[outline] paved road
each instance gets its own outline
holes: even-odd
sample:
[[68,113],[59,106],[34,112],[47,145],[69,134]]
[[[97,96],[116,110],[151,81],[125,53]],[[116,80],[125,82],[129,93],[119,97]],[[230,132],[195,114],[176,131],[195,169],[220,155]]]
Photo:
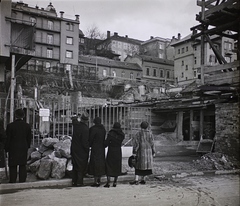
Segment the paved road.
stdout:
[[200,176],[170,179],[151,180],[145,185],[130,185],[127,183],[119,183],[116,188],[111,187],[107,188],[102,187],[97,188],[93,188],[89,186],[81,188],[73,188],[69,187],[61,188],[52,188],[30,189],[15,191],[1,192],[1,206],[12,206],[16,205],[21,206],[57,206],[73,206],[77,205],[86,206],[137,206],[157,205],[162,206],[231,206],[240,206],[239,187],[239,175],[216,175],[214,176]]

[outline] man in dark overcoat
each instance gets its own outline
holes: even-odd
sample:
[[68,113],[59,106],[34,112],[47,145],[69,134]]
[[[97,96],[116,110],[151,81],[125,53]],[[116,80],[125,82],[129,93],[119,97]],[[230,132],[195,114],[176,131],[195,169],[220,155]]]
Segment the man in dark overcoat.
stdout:
[[77,186],[79,187],[84,186],[83,182],[83,178],[86,173],[87,169],[89,153],[89,144],[88,140],[89,136],[88,115],[87,113],[83,113],[81,116],[81,121],[79,122],[77,118],[72,118],[73,129],[73,133],[71,147],[71,152],[73,168],[72,173],[72,186]]
[[17,168],[19,165],[19,182],[25,182],[27,177],[27,172],[26,168],[27,160],[27,153],[31,143],[31,126],[22,119],[26,116],[23,110],[18,108],[15,112],[15,121],[7,125],[6,132],[7,138],[5,147],[5,151],[8,152],[8,160],[10,183],[16,183],[17,175]]

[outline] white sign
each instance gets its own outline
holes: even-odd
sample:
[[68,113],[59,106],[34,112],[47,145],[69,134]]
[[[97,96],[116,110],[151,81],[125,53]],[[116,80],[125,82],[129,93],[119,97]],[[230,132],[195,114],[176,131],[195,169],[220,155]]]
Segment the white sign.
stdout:
[[48,109],[39,109],[39,116],[49,117],[50,115],[50,110]]

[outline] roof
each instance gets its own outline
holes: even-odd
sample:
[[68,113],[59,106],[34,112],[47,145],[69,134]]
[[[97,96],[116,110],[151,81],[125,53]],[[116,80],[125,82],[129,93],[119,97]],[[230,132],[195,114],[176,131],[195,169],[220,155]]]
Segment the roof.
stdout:
[[139,57],[144,61],[148,62],[152,62],[157,63],[170,65],[172,66],[174,65],[174,61],[165,59],[160,59],[162,58],[155,57],[144,55],[135,55]]
[[166,42],[171,42],[171,39],[167,38],[157,37],[153,37],[155,38],[152,38],[146,41],[142,42],[142,45],[147,44],[151,42],[157,41]]
[[86,56],[82,55],[80,56],[79,57],[79,63],[83,63],[96,65],[96,64],[98,65],[110,67],[114,67],[133,70],[139,71],[142,71],[142,69],[138,64],[132,63],[123,62],[110,59],[102,57],[96,56]]

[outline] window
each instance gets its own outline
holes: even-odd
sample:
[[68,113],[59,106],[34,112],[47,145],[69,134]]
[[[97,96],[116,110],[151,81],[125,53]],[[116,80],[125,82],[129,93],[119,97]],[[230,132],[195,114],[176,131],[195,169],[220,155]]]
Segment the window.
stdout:
[[182,66],[184,66],[184,61],[182,61]]
[[186,52],[188,52],[188,46],[186,46]]
[[147,68],[146,71],[146,75],[149,76],[149,72],[150,74],[149,69],[150,68]]
[[153,72],[153,76],[156,77],[156,69],[154,69]]
[[164,75],[163,70],[160,70],[160,76],[162,79]]
[[181,76],[183,79],[184,75],[184,74],[183,71]]
[[187,71],[188,70],[188,66],[187,64],[185,70]]
[[51,65],[50,62],[46,62],[46,72],[49,72],[50,70]]
[[53,30],[53,22],[52,21],[48,21],[48,29]]
[[71,66],[73,65],[70,64],[66,64],[65,66],[65,70],[68,71],[72,70],[71,69]]
[[197,78],[197,71],[194,71],[194,78]]
[[197,50],[197,46],[194,46],[194,50],[196,51]]
[[115,77],[116,77],[116,71],[112,71],[112,76]]
[[107,76],[107,72],[106,69],[103,69],[103,77],[106,77]]
[[182,48],[182,53],[184,53],[184,48]]
[[134,77],[132,71],[130,74],[130,79],[133,79]]
[[122,71],[121,76],[122,77],[126,76],[125,75],[125,71]]
[[71,23],[66,23],[67,30],[72,31],[73,31],[73,24]]
[[194,64],[197,64],[197,59],[198,58],[194,57]]
[[161,53],[159,53],[159,58],[163,58],[163,54]]
[[73,58],[73,52],[68,50],[66,52],[66,57],[69,58]]
[[230,51],[232,50],[232,43],[230,42],[224,42],[224,49]]
[[80,43],[84,44],[84,38],[80,38]]
[[52,58],[53,56],[53,50],[51,49],[47,49],[47,58]]
[[66,40],[66,44],[68,44],[72,45],[73,43],[73,38],[71,37],[67,37]]
[[163,47],[162,43],[159,43],[159,49],[163,49]]
[[47,36],[47,43],[49,44],[53,44],[53,35],[49,34]]
[[167,71],[167,77],[169,80],[170,76],[170,71]]
[[180,54],[180,49],[178,49],[178,54]]
[[30,17],[30,21],[32,26],[34,26],[36,23],[36,18],[32,17]]

